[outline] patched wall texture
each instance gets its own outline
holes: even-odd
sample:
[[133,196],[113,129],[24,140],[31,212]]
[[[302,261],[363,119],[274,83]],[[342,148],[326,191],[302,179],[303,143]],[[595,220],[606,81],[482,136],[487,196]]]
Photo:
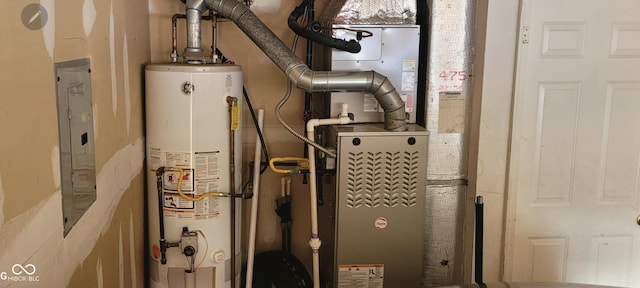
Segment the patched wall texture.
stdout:
[[[40,14],[24,14],[25,9],[32,1],[0,1],[0,62],[0,129],[2,136],[0,142],[0,248],[0,272],[6,272],[8,276],[32,274],[30,278],[0,279],[0,287],[143,287],[143,202],[144,188],[143,173],[144,153],[143,120],[143,66],[150,60],[149,39],[149,11],[147,1],[103,0],[42,0],[35,4],[42,6]],[[90,58],[95,148],[97,199],[65,238],[63,232],[59,146],[54,63]],[[28,268],[22,273],[14,267],[16,263]]]

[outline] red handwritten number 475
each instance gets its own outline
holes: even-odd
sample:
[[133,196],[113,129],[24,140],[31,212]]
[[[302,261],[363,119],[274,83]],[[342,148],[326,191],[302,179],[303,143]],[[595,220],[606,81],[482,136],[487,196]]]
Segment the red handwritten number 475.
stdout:
[[467,71],[458,71],[452,70],[446,71],[447,70],[443,71],[439,74],[439,78],[443,79],[445,81],[464,81],[466,80],[468,76],[466,72]]

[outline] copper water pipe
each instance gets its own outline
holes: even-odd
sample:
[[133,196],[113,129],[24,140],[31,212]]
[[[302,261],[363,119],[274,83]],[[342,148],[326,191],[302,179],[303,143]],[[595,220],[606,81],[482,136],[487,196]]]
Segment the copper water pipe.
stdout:
[[172,17],[172,51],[170,56],[173,63],[177,62],[179,56],[177,50],[177,19],[180,18],[186,18],[186,14],[174,14]]
[[[178,62],[179,55],[177,51],[177,36],[178,38],[177,31],[177,19],[184,19],[188,18],[186,14],[174,14],[172,17],[172,51],[170,56],[171,58],[171,62],[175,63]],[[217,23],[217,18],[213,11],[209,10],[211,15],[206,15],[201,17],[202,20],[211,20],[212,24],[212,37],[211,48],[212,50],[211,55],[213,61],[216,54],[216,45],[217,47],[215,35],[216,36],[215,30],[217,29],[216,21]]]

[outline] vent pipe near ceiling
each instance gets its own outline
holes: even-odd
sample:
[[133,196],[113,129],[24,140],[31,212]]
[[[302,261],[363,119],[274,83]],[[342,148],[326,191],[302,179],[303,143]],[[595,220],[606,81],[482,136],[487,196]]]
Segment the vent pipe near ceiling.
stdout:
[[[404,102],[394,87],[386,77],[374,71],[343,72],[335,71],[313,71],[302,61],[263,23],[252,12],[246,5],[236,0],[187,0],[187,23],[195,23],[196,19],[200,22],[200,14],[207,9],[211,9],[221,16],[231,20],[278,66],[297,87],[310,92],[339,91],[365,91],[373,94],[380,104],[384,111],[385,129],[393,131],[406,131],[406,119]],[[193,25],[189,24],[187,33],[188,45],[196,45],[200,38],[200,32],[199,25]],[[198,16],[188,11],[195,10],[199,11]]]
[[206,56],[202,48],[201,31],[201,16],[203,11],[205,10],[204,5],[202,0],[194,1],[188,0],[186,2],[187,6],[185,14],[186,14],[187,28],[187,44],[183,54],[183,57],[186,63],[197,64],[206,63]]

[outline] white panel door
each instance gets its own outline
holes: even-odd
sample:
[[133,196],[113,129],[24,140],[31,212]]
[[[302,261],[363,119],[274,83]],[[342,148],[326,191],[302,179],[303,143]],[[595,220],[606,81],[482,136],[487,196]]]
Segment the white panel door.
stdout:
[[510,172],[505,271],[506,281],[586,283],[640,288],[640,226],[637,222],[640,208],[640,0],[523,0],[519,44]]

